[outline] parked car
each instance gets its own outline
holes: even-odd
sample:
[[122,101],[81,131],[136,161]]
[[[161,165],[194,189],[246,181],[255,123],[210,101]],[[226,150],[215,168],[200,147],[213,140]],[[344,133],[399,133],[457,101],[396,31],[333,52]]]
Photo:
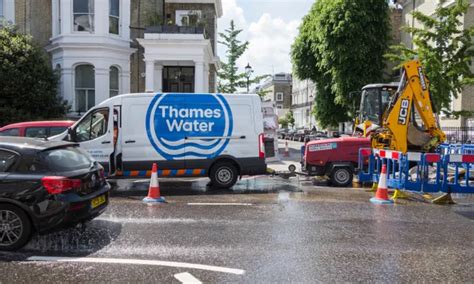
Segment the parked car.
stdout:
[[309,133],[309,129],[308,131],[304,129],[300,129],[298,130],[297,130],[295,134],[293,136],[292,140],[295,141],[303,142],[304,140],[304,136],[305,138],[306,133]]
[[53,136],[61,133],[66,131],[75,121],[66,120],[68,121],[43,121],[23,122],[11,124],[0,128],[0,136],[9,136],[32,137],[38,137],[40,138]]
[[285,138],[288,133],[288,129],[278,129],[277,131],[278,139],[285,139]]
[[23,247],[34,233],[42,234],[86,222],[101,214],[107,207],[110,187],[105,178],[103,167],[93,160],[88,153],[79,148],[78,144],[60,141],[49,141],[38,139],[14,137],[0,137],[0,250],[15,250]]
[[285,137],[286,140],[293,140],[293,137],[296,132],[296,130],[292,129],[288,130],[288,131]]

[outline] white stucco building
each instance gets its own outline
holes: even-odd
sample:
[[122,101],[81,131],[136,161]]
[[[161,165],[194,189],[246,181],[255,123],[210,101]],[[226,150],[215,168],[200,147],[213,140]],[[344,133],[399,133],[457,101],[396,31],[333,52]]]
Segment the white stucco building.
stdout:
[[292,87],[292,103],[291,108],[293,111],[293,115],[295,119],[295,128],[301,128],[312,129],[313,127],[317,127],[317,123],[312,112],[312,108],[314,105],[314,101],[316,97],[316,84],[310,80],[300,80],[295,76],[293,76]]

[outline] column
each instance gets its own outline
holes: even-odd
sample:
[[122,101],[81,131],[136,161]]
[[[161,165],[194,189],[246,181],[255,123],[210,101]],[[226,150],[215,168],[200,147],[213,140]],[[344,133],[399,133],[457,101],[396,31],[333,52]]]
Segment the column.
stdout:
[[154,92],[154,76],[155,78],[154,72],[155,70],[154,65],[154,61],[149,60],[147,61],[146,62],[145,89],[146,92]]
[[58,0],[53,0],[52,3],[52,35],[50,36],[54,37],[58,35],[59,33],[59,20],[58,22],[59,17],[59,13]]
[[155,64],[154,85],[155,86],[154,91],[156,91],[160,93],[163,92],[163,65],[161,64]]
[[195,87],[195,93],[203,93],[205,92],[204,87],[203,77],[204,75],[204,64],[205,63],[197,61],[199,62],[195,62],[195,84],[194,89]]
[[120,94],[126,94],[130,93],[130,64],[126,65],[122,65],[121,67],[121,71],[119,76],[120,80],[120,85],[119,83],[120,89]]
[[120,19],[121,23],[120,32],[121,37],[127,40],[130,40],[130,27],[129,29],[131,15],[130,0],[122,0],[120,3],[120,13],[121,17]]
[[62,65],[61,70],[61,94],[64,100],[66,100],[71,107],[70,112],[74,113],[77,109],[75,105],[75,91],[73,88],[74,84],[73,83],[74,79],[73,72],[72,68],[68,67],[69,68],[64,68]]
[[204,74],[203,78],[204,88],[204,92],[210,92],[209,83],[209,66],[208,64],[204,64]]
[[109,28],[109,6],[108,1],[100,1],[95,0],[94,21],[94,33],[98,35],[104,35],[108,34]]
[[70,34],[73,29],[73,17],[72,13],[73,9],[71,0],[66,0],[68,1],[62,1],[61,0],[59,9],[60,11],[60,15],[59,15],[61,20],[60,22],[61,28],[60,26],[61,34]]
[[95,71],[95,105],[97,105],[110,97],[110,80],[109,82],[110,71],[109,67],[104,64],[100,64],[100,65],[97,64],[94,69]]

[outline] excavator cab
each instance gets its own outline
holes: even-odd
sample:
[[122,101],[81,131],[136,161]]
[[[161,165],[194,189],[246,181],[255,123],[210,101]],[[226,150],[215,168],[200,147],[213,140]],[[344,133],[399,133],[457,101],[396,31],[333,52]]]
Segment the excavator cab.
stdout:
[[381,126],[383,122],[383,115],[386,110],[390,100],[396,92],[398,88],[398,83],[382,83],[378,84],[370,84],[363,87],[361,94],[361,100],[357,122],[358,120],[355,131],[358,132],[360,136],[368,136],[370,132]]

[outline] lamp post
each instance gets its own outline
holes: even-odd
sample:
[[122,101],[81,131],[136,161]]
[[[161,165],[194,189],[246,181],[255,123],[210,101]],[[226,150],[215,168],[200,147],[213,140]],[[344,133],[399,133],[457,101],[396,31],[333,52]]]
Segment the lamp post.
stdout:
[[245,66],[245,70],[247,81],[247,93],[249,93],[250,77],[253,72],[253,70],[249,63],[248,63],[246,67]]

